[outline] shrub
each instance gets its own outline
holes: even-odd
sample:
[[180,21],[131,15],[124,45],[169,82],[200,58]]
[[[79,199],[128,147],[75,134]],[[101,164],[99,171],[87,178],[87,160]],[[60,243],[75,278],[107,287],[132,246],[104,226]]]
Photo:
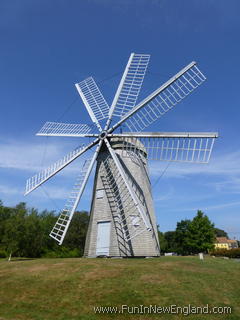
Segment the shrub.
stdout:
[[65,247],[60,247],[56,250],[52,250],[46,251],[45,252],[42,256],[42,257],[47,258],[73,258],[80,257],[80,250],[75,248],[76,249],[72,249],[72,250]]
[[223,257],[224,255],[224,257],[235,258],[240,258],[240,248],[236,248],[234,249],[229,249],[231,250],[223,249],[217,249],[210,252],[211,255]]

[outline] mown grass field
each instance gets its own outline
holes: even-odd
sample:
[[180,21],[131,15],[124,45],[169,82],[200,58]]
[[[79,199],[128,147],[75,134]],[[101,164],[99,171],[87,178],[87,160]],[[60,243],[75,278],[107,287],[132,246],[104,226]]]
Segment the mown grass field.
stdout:
[[[103,319],[207,319],[240,319],[240,262],[218,258],[206,258],[203,262],[196,257],[164,257],[155,259],[43,259],[15,261],[10,262],[0,259],[0,320],[80,320]],[[142,305],[147,306],[151,305],[168,306],[172,304],[182,306],[190,304],[194,306],[203,306],[207,304],[211,306],[232,306],[232,315],[186,315],[152,314],[95,314],[93,308],[97,306],[119,306],[124,305],[135,306]]]

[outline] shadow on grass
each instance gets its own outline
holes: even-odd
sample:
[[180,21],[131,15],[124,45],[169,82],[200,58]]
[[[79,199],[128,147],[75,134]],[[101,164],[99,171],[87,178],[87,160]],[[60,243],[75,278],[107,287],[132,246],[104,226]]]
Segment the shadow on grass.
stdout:
[[37,260],[37,258],[14,258],[9,261],[7,260],[5,261],[11,262],[24,261],[28,261]]

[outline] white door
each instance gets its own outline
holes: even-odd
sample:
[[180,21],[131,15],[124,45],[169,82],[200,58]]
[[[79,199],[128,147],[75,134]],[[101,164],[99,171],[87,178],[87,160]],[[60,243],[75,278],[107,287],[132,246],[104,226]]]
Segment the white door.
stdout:
[[109,222],[99,222],[97,225],[97,243],[96,254],[97,256],[102,255],[109,255],[110,237],[110,229],[111,223]]

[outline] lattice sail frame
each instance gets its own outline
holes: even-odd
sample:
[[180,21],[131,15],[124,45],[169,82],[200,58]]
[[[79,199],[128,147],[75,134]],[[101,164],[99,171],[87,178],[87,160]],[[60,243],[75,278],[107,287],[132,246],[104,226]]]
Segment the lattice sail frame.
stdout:
[[119,95],[116,96],[113,104],[114,106],[114,111],[113,115],[121,117],[131,110],[135,105],[138,98],[147,68],[150,59],[150,55],[142,54],[131,54],[126,68],[120,83],[119,91]]
[[101,130],[101,125],[100,127],[99,121],[104,119],[108,117],[109,111],[109,107],[105,99],[99,89],[96,83],[92,77],[90,77],[76,84],[75,85],[91,118],[94,123],[98,126],[99,130]]
[[207,79],[193,62],[174,79],[168,84],[159,92],[148,102],[136,113],[131,116],[129,112],[125,115],[129,116],[125,123],[129,130],[135,132],[142,131],[170,110],[180,102],[187,96],[192,92]]
[[84,180],[88,171],[89,167],[91,163],[91,160],[86,160],[81,170],[79,175],[76,180],[73,188],[62,211],[59,216],[57,221],[49,235],[49,236],[55,240],[61,245],[64,239],[66,233],[71,221],[77,205],[78,203],[78,198],[81,191],[82,191]]
[[46,122],[36,135],[41,136],[69,136],[71,137],[75,135],[75,136],[80,137],[84,137],[88,134],[92,133],[92,129],[89,125],[85,124],[71,124],[52,122]]
[[39,173],[28,179],[26,185],[26,194],[30,193],[32,191],[46,181],[55,174],[56,171],[59,171],[71,162],[83,151],[85,145],[81,145],[66,155],[61,159],[56,162],[47,168],[43,170]]
[[157,160],[164,161],[183,162],[208,163],[211,155],[216,135],[205,137],[203,135],[199,135],[199,137],[187,137],[187,135],[182,137],[172,137],[169,135],[165,137],[126,137],[122,137],[123,142],[122,147],[122,157],[128,157],[134,153],[138,153],[141,157],[141,152],[139,147],[143,145],[145,149],[147,156],[147,160]]
[[[72,124],[47,122],[36,135],[45,136],[86,137],[95,139],[86,146],[82,145],[51,166],[27,180],[26,194],[31,192],[56,174],[73,161],[93,147],[98,145],[92,159],[86,162],[81,171],[74,190],[70,197],[50,235],[61,245],[75,210],[79,202],[103,143],[105,144],[111,156],[112,165],[106,164],[106,175],[105,179],[114,193],[117,183],[110,178],[116,176],[121,186],[128,197],[129,203],[133,204],[134,212],[124,221],[121,216],[121,207],[118,202],[119,197],[116,193],[116,204],[120,221],[132,225],[131,217],[137,217],[141,223],[142,228],[151,229],[146,210],[141,200],[136,194],[124,171],[115,152],[111,147],[110,141],[112,137],[119,137],[123,140],[122,157],[127,156],[137,162],[141,158],[142,154],[136,150],[139,143],[144,145],[148,158],[152,160],[195,162],[207,163],[210,157],[214,141],[218,133],[160,133],[140,133],[147,127],[175,106],[204,82],[206,78],[198,68],[195,61],[189,64],[142,101],[136,104],[146,71],[150,57],[149,55],[132,53],[127,64],[110,108],[93,78],[89,77],[75,85],[89,114],[90,118],[101,133],[94,133],[91,126],[84,124]],[[131,132],[127,134],[113,134],[115,130],[120,127],[124,122]],[[131,232],[124,237],[128,241],[137,235]],[[113,116],[121,118],[118,122],[111,126]],[[103,130],[100,121],[107,119]]]

